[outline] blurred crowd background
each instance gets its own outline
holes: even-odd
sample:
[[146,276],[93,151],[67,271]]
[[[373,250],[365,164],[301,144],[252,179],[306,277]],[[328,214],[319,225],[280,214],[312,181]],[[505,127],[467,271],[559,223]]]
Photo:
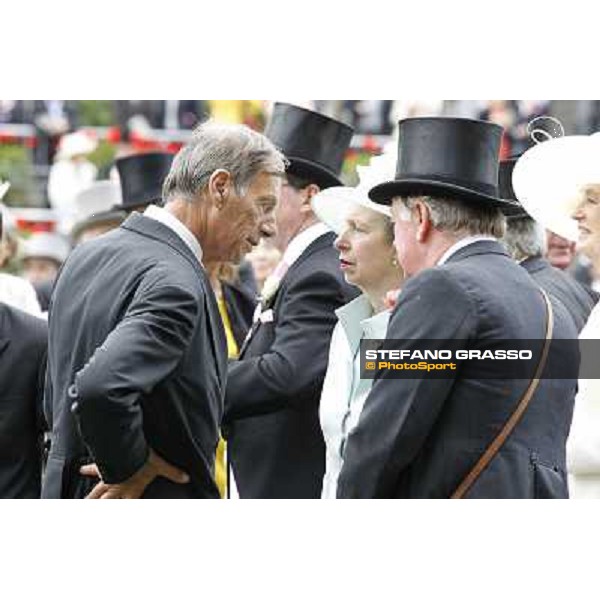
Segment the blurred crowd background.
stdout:
[[[78,215],[78,204],[98,181],[118,183],[118,174],[114,166],[116,159],[135,154],[158,152],[175,153],[190,137],[195,126],[208,119],[231,123],[242,123],[262,131],[274,102],[261,100],[0,100],[0,180],[9,181],[11,186],[3,201],[4,233],[0,250],[0,272],[24,277],[34,284],[39,295],[40,285],[53,280],[60,265],[75,242],[73,234]],[[501,158],[521,153],[532,144],[526,125],[537,116],[550,115],[561,121],[566,134],[582,134],[600,130],[600,101],[510,100],[462,100],[458,101],[418,100],[285,100],[342,120],[355,128],[355,135],[344,164],[343,179],[348,186],[357,183],[356,165],[365,164],[393,140],[398,121],[406,117],[443,115],[486,119],[502,125],[505,129]],[[263,245],[249,257],[259,289],[278,259],[278,253],[268,245]]]

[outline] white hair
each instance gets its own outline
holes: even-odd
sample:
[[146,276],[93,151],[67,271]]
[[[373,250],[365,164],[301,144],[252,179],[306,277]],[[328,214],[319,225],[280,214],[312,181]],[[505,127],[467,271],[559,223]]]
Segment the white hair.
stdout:
[[546,245],[546,236],[545,231],[541,225],[528,216],[512,218],[507,220],[507,226],[503,241],[514,260],[519,261],[523,260],[529,257],[541,256],[544,252]]

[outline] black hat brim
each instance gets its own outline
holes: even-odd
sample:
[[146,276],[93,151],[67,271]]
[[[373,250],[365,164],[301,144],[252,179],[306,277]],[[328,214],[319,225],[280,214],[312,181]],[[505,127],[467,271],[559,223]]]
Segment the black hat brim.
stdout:
[[304,159],[287,156],[289,161],[289,165],[286,172],[303,179],[309,180],[315,183],[322,189],[335,186],[344,186],[341,180],[336,174],[317,163]]
[[369,198],[379,204],[390,205],[393,198],[399,196],[422,195],[439,195],[475,203],[497,207],[504,212],[515,210],[516,202],[502,199],[451,183],[422,179],[406,179],[395,181],[386,182],[376,186],[369,191]]

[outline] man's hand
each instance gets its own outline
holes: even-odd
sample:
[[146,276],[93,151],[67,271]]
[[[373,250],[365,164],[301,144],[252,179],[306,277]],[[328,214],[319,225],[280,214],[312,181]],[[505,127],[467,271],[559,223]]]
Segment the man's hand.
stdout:
[[[184,484],[189,483],[189,475],[167,462],[150,449],[148,460],[137,472],[128,479],[118,484],[110,484],[100,481],[85,498],[88,499],[133,499],[140,498],[148,485],[158,476],[164,477],[175,483]],[[80,474],[101,479],[101,475],[95,463],[80,467]]]

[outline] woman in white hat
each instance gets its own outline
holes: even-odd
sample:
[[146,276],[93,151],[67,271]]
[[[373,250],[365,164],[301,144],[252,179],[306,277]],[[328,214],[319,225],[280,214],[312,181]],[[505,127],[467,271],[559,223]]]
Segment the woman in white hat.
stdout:
[[[539,144],[528,151],[518,160],[513,173],[513,187],[517,196],[529,214],[549,230],[571,241],[576,241],[578,250],[590,259],[596,271],[600,273],[600,133],[589,136],[567,136]],[[574,498],[600,498],[600,379],[589,379],[590,374],[600,378],[600,368],[591,343],[587,340],[600,340],[600,305],[596,305],[580,335],[582,363],[573,419],[567,445],[567,463],[569,471],[570,496]]]
[[360,379],[360,340],[364,338],[381,339],[385,337],[390,311],[386,309],[385,298],[388,291],[400,288],[402,281],[402,272],[397,260],[393,243],[394,237],[389,208],[374,203],[368,199],[365,188],[331,187],[313,197],[313,209],[319,218],[338,234],[335,245],[340,254],[340,265],[348,282],[358,287],[364,293],[337,311],[338,322],[332,335],[328,368],[323,386],[320,407],[320,419],[326,445],[326,470],[323,483],[322,498],[335,498],[338,478],[342,465],[345,444],[349,434],[356,425],[372,383],[371,379]]
[[48,188],[48,196],[51,207],[55,210],[59,218],[59,229],[61,233],[68,234],[73,224],[75,216],[75,198],[79,192],[90,186],[97,176],[97,169],[88,159],[89,154],[97,147],[97,142],[84,131],[79,131],[63,136],[60,141],[55,161],[49,171]]

